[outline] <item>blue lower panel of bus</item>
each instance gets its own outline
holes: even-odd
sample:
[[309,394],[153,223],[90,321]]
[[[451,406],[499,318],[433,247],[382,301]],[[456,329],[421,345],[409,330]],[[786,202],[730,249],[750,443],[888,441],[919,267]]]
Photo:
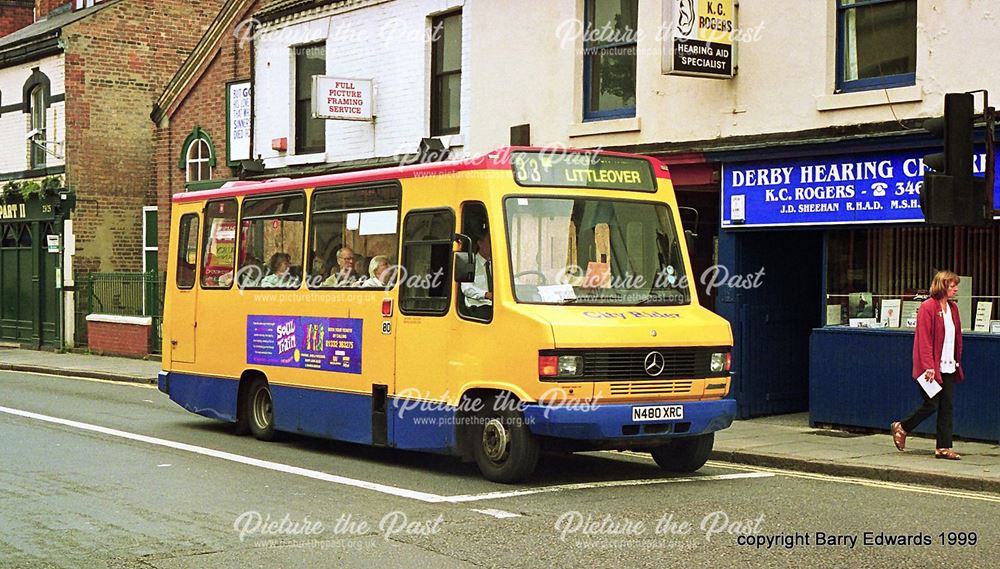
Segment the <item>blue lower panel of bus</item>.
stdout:
[[158,383],[159,390],[169,395],[171,399],[190,412],[214,419],[232,422],[236,421],[236,405],[239,381],[231,379],[190,375],[173,372],[160,372]]
[[[293,432],[362,444],[372,444],[372,397],[368,394],[326,391],[279,385],[271,385],[275,425],[278,431]],[[386,404],[388,445],[396,448],[441,453],[456,452],[455,429],[456,408],[445,405],[415,406],[404,401],[390,398]],[[159,389],[188,411],[214,419],[235,422],[239,380],[162,372],[159,375]]]
[[[526,422],[533,433],[537,435],[577,440],[602,441],[613,439],[630,440],[676,436],[688,436],[722,430],[730,426],[736,415],[736,401],[731,399],[713,401],[649,404],[600,404],[594,407],[582,408],[527,405],[524,412]],[[683,417],[677,420],[665,421],[636,422],[632,420],[632,407],[657,406],[672,406],[679,405],[683,407]]]

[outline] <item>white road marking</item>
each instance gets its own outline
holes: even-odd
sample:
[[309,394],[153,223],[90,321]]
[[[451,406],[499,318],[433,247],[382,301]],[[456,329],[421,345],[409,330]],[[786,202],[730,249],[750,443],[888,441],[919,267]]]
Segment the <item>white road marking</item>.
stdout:
[[[265,469],[347,486],[359,488],[429,503],[463,503],[517,497],[536,494],[613,487],[647,486],[660,484],[760,478],[775,476],[768,472],[743,472],[731,474],[673,478],[611,481],[569,484],[476,494],[448,496],[413,490],[346,477],[313,470],[168,440],[12,408],[0,406],[0,412],[12,415],[44,422],[192,453]],[[497,517],[503,513],[504,517],[519,516],[500,510],[490,511],[473,510]]]
[[522,517],[521,514],[518,514],[496,509],[471,509],[475,512],[480,513],[494,517],[500,519],[504,519]]
[[592,482],[558,485],[507,491],[494,492],[481,494],[450,496],[446,498],[448,502],[456,503],[498,499],[545,493],[600,488],[656,485],[660,484],[728,480],[773,477],[773,473],[759,472],[745,472],[743,473],[689,477]]

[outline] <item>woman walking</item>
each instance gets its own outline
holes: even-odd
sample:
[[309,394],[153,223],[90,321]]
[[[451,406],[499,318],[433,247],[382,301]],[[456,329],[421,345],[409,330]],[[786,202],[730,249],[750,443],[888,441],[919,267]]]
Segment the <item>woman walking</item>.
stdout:
[[962,352],[961,324],[956,304],[952,299],[958,292],[959,277],[951,271],[938,271],[932,282],[930,292],[931,297],[922,303],[918,312],[912,359],[912,375],[916,381],[937,382],[942,387],[935,396],[929,397],[921,386],[920,391],[924,403],[902,421],[892,423],[890,428],[896,448],[903,452],[907,435],[929,416],[937,412],[936,441],[935,459],[960,460],[961,456],[952,449],[953,405],[954,385],[965,379],[960,364]]

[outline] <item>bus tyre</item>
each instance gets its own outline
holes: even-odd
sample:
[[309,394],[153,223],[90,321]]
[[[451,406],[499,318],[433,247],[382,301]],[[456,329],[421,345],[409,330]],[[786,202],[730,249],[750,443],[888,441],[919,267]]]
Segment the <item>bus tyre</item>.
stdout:
[[523,480],[533,473],[538,463],[540,452],[538,441],[526,426],[522,414],[515,410],[507,409],[495,410],[492,399],[486,401],[480,419],[471,431],[474,457],[480,470],[485,478],[491,481],[502,483],[511,483]]
[[661,446],[652,449],[651,453],[654,460],[662,469],[671,472],[693,472],[699,469],[707,462],[714,444],[714,432],[696,436],[677,438]]
[[250,431],[255,438],[264,441],[275,440],[275,428],[272,398],[268,383],[263,379],[255,379],[251,384],[247,392],[246,407]]

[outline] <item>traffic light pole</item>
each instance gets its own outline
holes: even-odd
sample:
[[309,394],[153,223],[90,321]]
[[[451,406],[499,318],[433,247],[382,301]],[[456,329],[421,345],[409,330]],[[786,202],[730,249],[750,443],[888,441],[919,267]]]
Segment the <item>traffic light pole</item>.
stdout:
[[991,218],[1000,216],[1000,209],[996,209],[994,199],[995,177],[995,137],[996,113],[995,108],[989,106],[988,90],[976,90],[969,93],[983,93],[983,114],[985,122],[985,144],[986,148],[984,169],[985,181],[984,203],[986,212],[992,212]]

